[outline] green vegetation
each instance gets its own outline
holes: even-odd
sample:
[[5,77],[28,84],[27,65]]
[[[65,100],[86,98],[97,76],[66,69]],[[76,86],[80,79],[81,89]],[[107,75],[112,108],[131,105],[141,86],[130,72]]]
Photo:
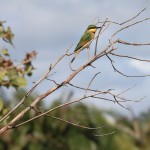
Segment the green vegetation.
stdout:
[[[150,142],[150,133],[149,118],[145,117],[150,115],[149,111],[142,114],[137,120],[139,126],[141,130],[143,142],[141,142],[131,136],[122,129],[118,129],[117,125],[120,124],[129,129],[134,130],[133,124],[133,120],[127,118],[120,115],[116,117],[114,116],[113,118],[116,122],[116,124],[112,124],[104,115],[106,112],[101,111],[96,108],[89,108],[84,105],[79,103],[79,104],[68,107],[61,108],[55,111],[50,114],[52,116],[58,117],[73,123],[78,123],[85,126],[92,127],[104,126],[106,127],[96,130],[89,130],[80,128],[64,122],[58,120],[51,117],[46,116],[28,123],[18,128],[16,128],[6,132],[0,139],[0,149],[10,150],[30,150],[35,149],[39,150],[43,149],[66,150],[84,150],[82,149],[91,150],[117,150],[115,149],[122,150],[149,150],[150,145],[149,140]],[[25,93],[25,91],[21,90],[14,94],[12,98],[15,104],[14,100],[19,100]],[[26,120],[35,116],[37,112],[31,110],[21,121],[21,122]],[[61,99],[54,101],[54,103],[49,107],[53,107],[61,104]],[[113,131],[117,131],[115,133],[110,135],[104,136],[93,136],[96,135],[101,135],[105,133],[109,133]],[[42,111],[47,110],[42,103],[41,103],[38,109]],[[35,98],[34,95],[28,98],[27,101],[31,101]],[[26,104],[21,106],[24,107],[28,105]],[[15,111],[12,117],[17,113]]]
[[[7,87],[7,88],[12,87],[18,88],[19,87],[24,87],[27,85],[27,81],[25,77],[25,75],[30,76],[32,75],[32,72],[34,68],[32,65],[32,61],[35,57],[36,56],[36,52],[34,51],[31,52],[26,54],[24,59],[19,63],[21,64],[14,64],[14,61],[10,58],[10,54],[7,48],[4,48],[0,50],[0,86]],[[0,38],[4,41],[10,44],[14,47],[14,46],[12,42],[13,38],[14,38],[14,34],[12,32],[10,27],[7,27],[7,31],[5,28],[3,24],[6,22],[4,21],[0,21]]]
[[[26,54],[23,60],[18,64],[15,63],[13,59],[11,59],[9,51],[7,48],[4,48],[0,50],[0,89],[1,87],[5,87],[7,88],[12,87],[16,89],[25,87],[27,85],[27,81],[26,76],[31,76],[34,68],[32,64],[33,59],[36,57],[36,52],[34,51],[31,52]],[[8,28],[6,30],[4,24],[6,21],[0,21],[0,39],[1,39],[5,42],[13,46],[14,48],[14,45],[12,41],[14,37],[14,33],[12,33],[12,31],[10,27],[6,27]],[[2,97],[0,97],[0,118],[1,120],[2,116],[6,114],[9,110],[9,108],[4,106]],[[4,126],[7,122],[8,117],[3,123]]]

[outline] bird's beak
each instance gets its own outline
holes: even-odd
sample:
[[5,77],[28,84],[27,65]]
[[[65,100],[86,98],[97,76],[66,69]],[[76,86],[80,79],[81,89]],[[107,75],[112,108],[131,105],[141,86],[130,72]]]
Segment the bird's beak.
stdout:
[[96,27],[97,29],[102,27]]

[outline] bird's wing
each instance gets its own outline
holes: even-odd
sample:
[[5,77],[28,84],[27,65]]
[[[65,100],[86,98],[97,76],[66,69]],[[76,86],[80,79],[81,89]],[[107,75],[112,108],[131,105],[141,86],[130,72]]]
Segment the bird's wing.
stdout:
[[[83,47],[86,43],[92,40],[92,36],[89,32],[85,32],[81,38],[74,51],[77,51]],[[86,47],[85,46],[85,48],[86,48]]]

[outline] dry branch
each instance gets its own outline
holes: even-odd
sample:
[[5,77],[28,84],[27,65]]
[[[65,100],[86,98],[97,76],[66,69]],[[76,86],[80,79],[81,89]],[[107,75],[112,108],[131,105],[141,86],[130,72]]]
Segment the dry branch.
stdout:
[[[135,16],[121,23],[117,23],[113,21],[108,21],[107,19],[104,21],[102,26],[97,35],[94,39],[89,42],[91,42],[96,39],[95,48],[95,53],[93,57],[85,63],[77,68],[76,70],[72,69],[72,65],[68,62],[70,68],[73,72],[64,80],[60,83],[59,83],[55,80],[53,80],[49,78],[51,72],[52,74],[54,70],[57,65],[61,63],[62,59],[69,57],[69,58],[75,53],[69,53],[70,47],[69,47],[63,55],[58,58],[54,64],[51,64],[49,68],[45,74],[36,82],[35,82],[33,86],[13,109],[0,120],[0,122],[4,121],[9,115],[10,117],[12,113],[25,102],[27,98],[43,80],[50,80],[50,81],[55,83],[55,86],[42,93],[41,95],[37,96],[35,100],[28,106],[20,112],[9,122],[3,127],[0,130],[0,134],[2,134],[8,130],[14,128],[18,127],[43,116],[51,117],[52,118],[71,124],[71,125],[86,129],[93,129],[93,128],[82,126],[77,123],[77,124],[61,119],[63,118],[58,118],[50,115],[51,112],[74,103],[77,103],[83,100],[88,99],[97,99],[110,101],[116,103],[122,107],[126,109],[129,109],[127,108],[120,103],[123,103],[129,101],[138,102],[143,99],[144,98],[142,98],[138,100],[131,100],[124,97],[121,97],[122,94],[128,91],[134,87],[128,88],[121,92],[117,94],[113,94],[112,89],[109,89],[105,91],[101,91],[98,89],[91,89],[90,86],[93,81],[98,74],[98,73],[92,76],[94,77],[89,81],[89,83],[87,87],[76,86],[75,84],[72,84],[72,80],[78,75],[86,68],[91,66],[95,62],[99,59],[105,56],[108,58],[111,63],[111,65],[115,71],[122,75],[126,77],[145,77],[150,75],[127,75],[119,70],[115,67],[114,62],[110,56],[111,55],[113,55],[117,57],[124,57],[137,60],[138,61],[150,62],[150,60],[138,59],[140,58],[133,57],[126,55],[117,54],[117,50],[118,50],[115,46],[116,44],[120,44],[132,46],[150,46],[150,43],[143,43],[145,44],[137,43],[132,43],[130,42],[117,39],[114,40],[115,36],[119,34],[119,33],[128,29],[131,27],[135,26],[137,24],[150,20],[150,18],[148,18],[138,21],[131,23],[136,18],[143,12],[146,10],[144,9],[141,11]],[[63,87],[64,86],[70,87],[71,86],[80,90],[84,90],[85,94],[79,98],[76,99],[65,103],[58,106],[50,109],[44,112],[38,111],[40,110],[35,109],[36,105],[42,100],[56,91]],[[118,30],[114,32],[108,40],[108,42],[104,49],[100,50],[99,48],[98,50],[98,42],[101,34],[102,34],[107,30],[108,30],[111,24],[116,24],[119,28]],[[32,118],[30,118],[24,122],[19,122],[19,121],[25,114],[26,113],[30,111],[31,109],[37,112],[38,112],[38,114]],[[108,135],[114,133],[114,132],[105,134],[103,135]],[[111,98],[107,98],[106,96],[111,96]],[[97,136],[103,136],[101,135],[94,135]],[[130,23],[127,25],[125,24]],[[115,51],[116,53],[113,52]]]

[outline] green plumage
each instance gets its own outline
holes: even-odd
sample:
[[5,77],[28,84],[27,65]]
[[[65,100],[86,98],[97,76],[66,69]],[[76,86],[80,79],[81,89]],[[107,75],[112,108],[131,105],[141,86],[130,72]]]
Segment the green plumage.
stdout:
[[71,63],[72,63],[78,54],[84,49],[89,47],[91,43],[90,41],[94,38],[97,27],[94,25],[89,25],[88,27],[81,38],[74,51],[75,52],[75,56],[74,57],[71,61]]
[[[81,38],[74,51],[78,51],[80,48],[81,50],[80,51],[83,50],[85,48],[87,48],[90,44],[90,43],[84,47],[84,45],[89,42],[94,38],[94,35],[87,30],[86,32],[85,30],[85,32]],[[84,48],[82,49],[82,47]]]

